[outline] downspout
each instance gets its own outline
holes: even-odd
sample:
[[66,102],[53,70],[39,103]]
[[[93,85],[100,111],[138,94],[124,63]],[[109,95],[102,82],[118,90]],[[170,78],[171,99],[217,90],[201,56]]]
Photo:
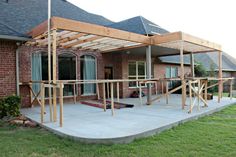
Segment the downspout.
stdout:
[[19,78],[19,46],[22,45],[18,42],[15,44],[17,45],[16,54],[16,95],[19,96],[20,96],[20,92],[19,81],[20,83]]

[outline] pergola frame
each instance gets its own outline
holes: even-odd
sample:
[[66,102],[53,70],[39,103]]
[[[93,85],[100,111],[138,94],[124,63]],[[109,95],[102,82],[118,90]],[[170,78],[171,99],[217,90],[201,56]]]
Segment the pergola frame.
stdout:
[[[185,105],[186,95],[186,81],[184,75],[184,65],[183,54],[190,54],[191,58],[191,62],[192,76],[194,79],[194,62],[193,55],[194,53],[219,52],[219,94],[218,98],[220,103],[220,98],[222,94],[222,53],[221,46],[215,43],[181,32],[168,33],[163,35],[146,36],[134,33],[98,25],[57,17],[53,17],[49,20],[50,24],[48,28],[48,21],[46,21],[37,26],[31,31],[28,34],[32,36],[33,40],[27,42],[26,45],[43,46],[52,46],[53,77],[53,81],[51,83],[49,80],[49,84],[54,84],[53,89],[53,101],[54,111],[56,111],[56,86],[57,82],[56,77],[56,51],[57,47],[77,49],[83,50],[83,51],[87,50],[98,51],[102,53],[112,52],[116,51],[129,49],[133,48],[146,46],[146,60],[148,65],[147,70],[149,78],[150,80],[151,74],[151,46],[158,46],[165,47],[173,49],[178,49],[179,51],[181,67],[181,74],[180,78],[182,83],[182,109]],[[147,103],[150,104],[151,102],[151,87],[152,86],[148,85],[148,97]],[[57,118],[56,112],[53,112],[53,118],[55,122]],[[49,63],[48,73],[51,73]],[[48,37],[52,37],[52,40],[48,39]],[[47,30],[51,30],[50,32]]]

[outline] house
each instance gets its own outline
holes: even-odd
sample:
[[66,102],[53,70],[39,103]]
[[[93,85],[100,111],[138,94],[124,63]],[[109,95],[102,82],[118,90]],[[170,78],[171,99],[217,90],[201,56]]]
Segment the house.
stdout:
[[[189,62],[166,62],[164,56],[182,53],[189,54],[194,51],[201,52],[216,50],[220,50],[220,46],[213,44],[198,43],[198,40],[192,40],[194,37],[181,32],[171,33],[158,25],[140,16],[115,23],[101,16],[89,13],[64,0],[52,0],[52,16],[60,17],[62,18],[54,18],[55,21],[62,21],[70,23],[75,23],[80,20],[79,24],[96,29],[109,30],[107,34],[100,33],[99,35],[93,30],[88,30],[83,33],[79,32],[60,29],[57,33],[58,46],[55,66],[57,72],[54,74],[57,80],[93,80],[116,79],[130,80],[153,78],[162,78],[179,77],[183,78],[184,74],[190,74],[192,69]],[[19,94],[22,98],[22,105],[27,106],[32,105],[30,101],[32,96],[28,84],[31,80],[36,81],[48,80],[48,72],[47,41],[46,35],[39,38],[34,34],[37,27],[45,28],[41,23],[47,19],[47,0],[23,0],[19,1],[11,0],[0,0],[0,11],[1,15],[0,20],[0,84],[0,97],[13,94]],[[84,84],[74,87],[70,83],[64,86],[64,95],[66,99],[71,100],[75,94],[77,99],[96,98],[97,92],[97,88],[96,84]],[[129,97],[132,92],[138,90],[138,85],[136,81],[124,82],[120,85],[119,95],[122,97]],[[149,46],[150,41],[156,44],[158,35],[165,35],[162,44]],[[36,94],[36,98],[39,91],[39,83],[33,83],[32,88]],[[107,35],[110,31],[115,32],[120,32],[117,34]],[[147,52],[152,50],[151,55],[147,59]],[[185,48],[179,48],[181,44],[185,45]],[[179,43],[179,37],[184,41]],[[144,92],[148,88],[144,85]],[[168,40],[174,40],[174,42],[168,42]],[[161,89],[159,84],[157,89]],[[45,95],[49,95],[48,90]],[[95,44],[101,44],[100,46]]]

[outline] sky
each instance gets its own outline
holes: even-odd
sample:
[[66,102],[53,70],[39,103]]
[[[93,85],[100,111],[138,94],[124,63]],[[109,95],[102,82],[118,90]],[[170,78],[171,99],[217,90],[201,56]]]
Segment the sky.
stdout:
[[70,2],[87,11],[92,13],[101,15],[115,22],[121,21],[133,17],[138,16],[142,16],[168,30],[171,32],[180,31],[214,42],[222,45],[222,49],[226,52],[232,56],[236,58],[236,0],[95,0],[67,0]]

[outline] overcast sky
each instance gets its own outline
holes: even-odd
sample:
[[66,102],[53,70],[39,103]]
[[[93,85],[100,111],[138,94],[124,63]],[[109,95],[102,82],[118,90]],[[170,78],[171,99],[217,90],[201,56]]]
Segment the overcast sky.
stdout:
[[111,20],[116,22],[140,15],[168,30],[171,32],[178,31],[182,31],[198,37],[200,37],[208,40],[222,45],[223,50],[236,58],[236,0],[95,0],[69,0],[69,1],[83,9],[89,12],[101,15]]

